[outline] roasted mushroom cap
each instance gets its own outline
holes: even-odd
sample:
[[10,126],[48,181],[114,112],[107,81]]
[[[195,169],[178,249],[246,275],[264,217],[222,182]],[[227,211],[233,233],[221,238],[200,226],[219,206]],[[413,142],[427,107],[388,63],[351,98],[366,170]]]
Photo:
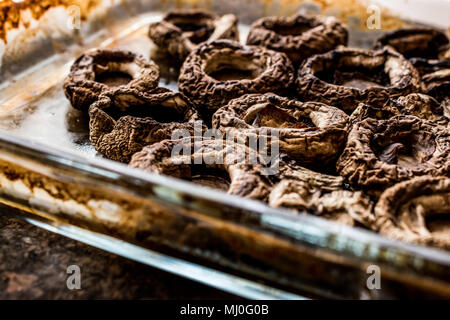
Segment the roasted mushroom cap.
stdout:
[[443,32],[430,28],[414,28],[412,29],[400,29],[383,35],[376,43],[376,47],[381,47],[387,45],[392,47],[397,51],[407,57],[418,71],[422,77],[424,88],[424,92],[434,97],[441,103],[450,97],[449,91],[450,85],[450,57],[449,40]]
[[64,92],[74,108],[87,111],[90,105],[97,99],[100,94],[117,87],[124,87],[132,89],[136,89],[144,92],[153,89],[158,85],[159,79],[159,68],[154,62],[146,59],[142,56],[128,51],[99,49],[92,52],[84,54],[77,59],[72,66],[69,74],[64,81]]
[[430,28],[412,28],[408,29],[398,29],[383,35],[376,41],[375,48],[379,49],[385,46],[390,46],[407,58],[411,58],[418,57],[428,59],[438,59],[443,49],[449,42],[448,38],[443,32]]
[[409,115],[413,115],[423,119],[425,119],[435,123],[441,125],[448,127],[449,125],[449,119],[446,117],[443,106],[436,100],[430,96],[423,94],[414,93],[391,101],[397,107],[402,114]]
[[389,99],[415,92],[420,92],[420,81],[418,73],[411,63],[399,54],[391,49],[385,48],[377,51],[357,49],[341,48],[323,54],[314,56],[308,59],[299,70],[296,82],[297,92],[302,101],[319,101],[339,108],[350,114],[361,103],[377,106],[383,106]]
[[252,24],[247,40],[247,44],[262,46],[272,50],[286,53],[294,64],[298,65],[305,59],[316,54],[324,53],[333,49],[340,45],[347,45],[348,37],[348,32],[345,26],[332,17],[323,16],[307,17],[297,14],[289,17],[266,17],[258,20]]
[[345,177],[350,183],[365,190],[374,195],[378,195],[386,188],[396,183],[416,176],[429,175],[433,176],[448,175],[450,171],[450,132],[446,128],[418,118],[413,116],[396,116],[387,120],[366,119],[354,125],[348,136],[347,144],[337,163],[337,169],[341,176]]
[[423,91],[434,98],[439,102],[440,102],[443,108],[450,108],[450,57],[446,57],[447,60],[428,60],[420,58],[412,58],[410,60],[422,76],[422,81]]
[[436,177],[424,176],[400,183],[386,190],[381,196],[375,208],[375,215],[376,219],[375,230],[386,236],[394,239],[413,242],[426,245],[433,246],[443,249],[450,250],[450,179],[447,177]]
[[[95,149],[106,157],[110,159],[127,163],[135,152],[140,151],[143,147],[165,139],[171,138],[178,133],[182,136],[187,134],[194,135],[194,123],[198,118],[197,114],[191,103],[182,94],[173,92],[167,89],[158,88],[146,94],[134,89],[116,89],[102,94],[96,102],[92,104],[89,110],[90,121],[89,125],[90,131],[90,140]],[[200,133],[205,128],[199,124]]]
[[213,115],[213,127],[225,131],[234,129],[244,135],[249,128],[251,133],[262,134],[272,134],[276,131],[279,136],[279,147],[282,152],[303,163],[317,163],[326,164],[337,158],[345,142],[348,121],[348,117],[342,110],[319,103],[310,102],[304,103],[275,95],[271,93],[264,94],[249,94],[230,101],[227,106],[221,108]]
[[373,202],[361,192],[357,191],[344,190],[344,182],[342,177],[322,174],[294,165],[285,165],[280,166],[280,173],[281,181],[274,186],[269,196],[269,205],[276,207],[283,207],[320,216],[324,218],[348,225],[360,224],[369,228],[373,225],[374,219],[372,212]]
[[444,108],[449,107],[450,103],[450,59],[448,62],[449,65],[448,68],[439,70],[425,75],[422,78],[426,93],[432,96],[438,100],[442,104]]
[[229,14],[220,17],[212,13],[196,9],[177,9],[166,14],[162,21],[151,24],[149,28],[149,36],[152,40],[160,49],[165,51],[175,58],[180,62],[184,61],[188,54],[193,50],[201,43],[221,39],[239,40],[239,36],[237,26],[237,19],[235,15]]
[[188,56],[182,67],[179,79],[179,89],[194,102],[197,107],[206,115],[211,115],[219,108],[227,104],[230,100],[249,93],[263,93],[270,92],[284,94],[292,84],[294,77],[293,65],[285,54],[269,50],[261,47],[243,46],[236,42],[224,40],[219,40],[200,46]]
[[381,107],[361,104],[354,110],[350,117],[350,122],[354,124],[355,123],[363,120],[369,118],[380,120],[385,120],[400,115],[412,115],[447,127],[449,126],[448,111],[446,114],[444,107],[437,100],[430,96],[419,93],[413,93],[406,96],[399,97],[398,99],[390,99],[389,103]]
[[208,187],[228,192],[229,194],[266,201],[269,192],[271,183],[267,175],[263,175],[262,164],[254,162],[258,155],[251,149],[241,144],[233,143],[220,139],[204,139],[195,143],[195,139],[186,138],[177,140],[165,140],[144,148],[133,156],[129,166],[190,181]]
[[398,109],[394,100],[392,102],[380,107],[381,106],[374,106],[361,103],[352,113],[349,118],[349,122],[352,124],[362,121],[369,118],[380,120],[385,120],[393,117],[402,114]]

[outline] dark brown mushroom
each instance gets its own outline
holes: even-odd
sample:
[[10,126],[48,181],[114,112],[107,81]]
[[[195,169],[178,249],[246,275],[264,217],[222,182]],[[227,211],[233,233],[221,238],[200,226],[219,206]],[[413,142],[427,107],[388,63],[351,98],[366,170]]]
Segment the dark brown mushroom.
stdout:
[[410,61],[413,65],[419,72],[420,75],[423,76],[437,72],[442,70],[449,69],[450,67],[450,57],[445,60],[434,60],[430,59],[430,60],[422,58],[411,58]]
[[369,118],[380,120],[385,120],[393,117],[402,114],[398,109],[394,100],[382,106],[376,106],[360,103],[356,109],[351,113],[349,122],[352,124],[362,121]]
[[391,101],[399,110],[402,114],[409,115],[413,115],[418,117],[424,119],[428,120],[437,124],[449,127],[449,120],[446,116],[445,111],[443,107],[437,100],[430,96],[423,94],[414,93]]
[[429,95],[435,98],[442,106],[444,108],[450,109],[450,57],[447,57],[446,60],[428,60],[420,58],[412,58],[410,60],[422,76],[423,88],[422,90]]
[[359,224],[369,228],[373,225],[374,219],[372,212],[373,202],[360,191],[344,190],[344,182],[342,177],[322,174],[297,166],[290,165],[281,165],[279,176],[282,180],[274,186],[269,196],[269,205],[276,207],[283,207],[312,214],[347,225],[354,226]]
[[182,67],[179,79],[179,90],[190,98],[203,114],[210,115],[233,99],[249,93],[262,93],[271,92],[281,94],[288,92],[294,78],[294,72],[293,67],[289,59],[285,54],[254,46],[243,46],[236,42],[224,40],[219,40],[200,46],[188,56]]
[[286,53],[291,60],[295,65],[299,65],[303,60],[316,54],[324,53],[333,49],[341,45],[347,45],[348,37],[348,32],[346,27],[335,18],[330,16],[324,16],[308,17],[298,14],[288,17],[280,17],[276,16],[261,18],[252,24],[247,40],[247,45],[255,45],[262,46],[275,51]]
[[64,81],[64,92],[74,108],[87,111],[90,105],[97,99],[100,94],[117,87],[124,87],[139,90],[143,92],[153,89],[158,85],[159,79],[159,68],[154,62],[146,59],[142,56],[129,51],[115,50],[99,49],[94,51],[84,54],[77,59],[72,66],[69,74]]
[[390,46],[403,55],[408,59],[413,58],[438,59],[446,45],[450,42],[444,32],[431,28],[417,28],[399,29],[383,34],[376,42],[375,49],[380,49],[386,46]]
[[337,171],[351,184],[364,190],[373,195],[379,195],[384,189],[393,185],[398,182],[418,176],[426,175],[437,176],[450,174],[450,132],[444,127],[413,116],[396,116],[387,120],[366,119],[354,125],[348,136],[347,144],[337,163]]
[[[127,163],[133,154],[139,151],[145,146],[166,139],[171,139],[175,133],[183,136],[195,134],[195,122],[198,118],[197,112],[187,98],[180,94],[161,87],[147,93],[143,93],[135,89],[126,89],[120,88],[103,93],[89,109],[90,123],[90,141],[97,151],[110,159]],[[206,128],[198,124],[200,133]]]
[[444,108],[450,106],[450,60],[449,62],[449,67],[435,72],[424,75],[422,78],[425,89],[425,91],[428,95],[432,96],[438,100],[442,104]]
[[376,222],[373,228],[381,234],[394,239],[416,243],[436,247],[441,249],[450,250],[450,178],[446,177],[435,177],[426,176],[399,183],[385,191],[381,196],[375,208],[375,214]]
[[310,102],[304,103],[276,95],[272,93],[264,94],[249,94],[230,101],[226,106],[219,109],[213,116],[213,128],[219,129],[224,132],[234,130],[243,135],[247,133],[259,136],[263,134],[272,135],[276,130],[280,151],[303,164],[319,163],[323,165],[337,159],[345,142],[347,133],[348,117],[344,112],[336,108],[319,103]]
[[363,120],[369,118],[380,120],[385,120],[400,115],[411,115],[428,120],[437,124],[449,127],[449,114],[437,100],[430,96],[419,93],[413,93],[406,96],[403,96],[396,99],[391,99],[388,103],[381,107],[361,104],[354,110],[350,117],[350,122],[354,124],[355,123]]
[[177,140],[166,140],[146,147],[141,151],[132,156],[129,166],[147,171],[191,181],[200,185],[224,191],[230,194],[248,198],[266,201],[271,187],[271,182],[268,176],[263,174],[263,165],[257,162],[258,156],[255,151],[241,144],[234,143],[221,139],[203,139],[196,142],[195,139],[186,138]]
[[317,101],[340,108],[349,114],[356,109],[359,103],[363,103],[375,106],[384,106],[389,98],[393,98],[411,93],[420,91],[420,79],[417,70],[401,55],[391,49],[385,48],[377,51],[360,49],[340,48],[324,54],[314,56],[308,59],[299,70],[296,85],[299,98],[304,101]]
[[435,29],[429,28],[412,28],[410,29],[399,29],[388,33],[379,38],[374,47],[379,48],[385,46],[390,46],[410,60],[410,61],[419,72],[423,79],[424,92],[434,97],[440,102],[450,98],[449,90],[450,84],[450,53],[449,40],[445,33]]
[[158,47],[182,63],[190,52],[196,48],[200,43],[221,39],[239,40],[239,35],[237,27],[237,19],[235,15],[229,14],[220,17],[212,13],[198,9],[176,9],[166,14],[160,22],[152,23],[149,28],[149,36]]

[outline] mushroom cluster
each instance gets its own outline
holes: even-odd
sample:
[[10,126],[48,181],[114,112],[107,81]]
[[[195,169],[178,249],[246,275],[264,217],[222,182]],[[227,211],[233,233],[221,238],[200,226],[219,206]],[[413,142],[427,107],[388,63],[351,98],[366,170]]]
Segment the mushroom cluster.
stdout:
[[424,59],[437,59],[445,54],[446,48],[449,42],[447,36],[441,31],[431,28],[421,28],[399,29],[386,33],[377,39],[375,46],[375,48],[381,48],[386,46],[390,46],[407,58],[410,59],[415,59],[419,58]]
[[279,182],[275,184],[269,196],[269,205],[276,207],[284,207],[299,212],[304,212],[323,217],[327,219],[351,226],[362,226],[369,228],[374,225],[373,205],[373,201],[361,191],[354,191],[347,188],[342,177],[319,173],[300,166],[295,163],[284,161],[280,166],[278,177]]
[[395,107],[397,107],[401,114],[409,115],[413,115],[423,119],[425,119],[437,124],[449,127],[450,122],[448,116],[445,111],[444,107],[438,101],[432,97],[427,95],[418,93],[415,93],[404,96],[392,101]]
[[[349,36],[346,26],[333,17],[295,15],[287,17],[263,17],[252,24],[245,44],[239,43],[238,22],[233,14],[218,15],[198,9],[178,10],[167,12],[162,20],[149,26],[148,37],[158,46],[156,63],[136,53],[119,50],[98,49],[84,54],[75,61],[64,83],[64,92],[74,108],[69,113],[89,115],[89,139],[95,149],[106,158],[125,163],[133,168],[189,181],[206,188],[211,188],[233,195],[261,201],[272,207],[284,208],[293,214],[310,214],[351,226],[368,229],[392,238],[450,250],[449,212],[450,208],[450,47],[446,33],[430,28],[401,29],[386,33],[377,39],[371,50],[346,47]],[[178,92],[159,87],[159,77],[165,78],[165,67],[178,77]]]
[[413,242],[420,244],[430,245],[443,249],[450,250],[450,179],[448,176],[444,177],[420,177],[400,183],[386,190],[381,196],[375,208],[375,223],[373,226],[375,231],[394,239]]
[[223,16],[219,16],[203,10],[195,9],[188,10],[184,9],[179,9],[168,12],[160,22],[152,23],[149,28],[149,36],[153,42],[157,45],[160,50],[164,51],[179,62],[183,62],[190,52],[202,43],[220,39],[239,40],[239,35],[237,25],[237,19],[235,15],[229,14]]
[[347,134],[348,116],[341,110],[321,103],[313,102],[304,103],[276,95],[272,93],[264,94],[249,94],[230,101],[227,105],[221,108],[214,114],[212,122],[213,128],[219,129],[223,131],[236,130],[242,134],[246,133],[260,135],[277,133],[280,151],[304,164],[317,163],[327,164],[336,159],[345,142]]
[[96,101],[99,95],[112,89],[122,87],[144,91],[152,89],[158,85],[159,79],[159,68],[153,61],[149,61],[140,55],[129,51],[117,50],[98,49],[82,55],[72,64],[69,74],[64,81],[64,92],[74,108],[86,111],[92,103]]
[[181,92],[190,97],[193,102],[205,116],[210,116],[217,110],[233,99],[249,93],[265,93],[270,92],[282,94],[287,94],[294,79],[294,69],[289,59],[285,54],[255,46],[245,46],[229,40],[217,40],[200,46],[187,57],[181,69],[178,85]]
[[374,48],[380,48],[385,46],[389,46],[407,58],[415,67],[419,72],[422,78],[423,84],[423,91],[437,99],[440,102],[444,102],[446,106],[450,108],[450,49],[449,40],[445,33],[435,29],[422,27],[422,28],[399,29],[385,34],[378,39]]
[[198,184],[226,192],[230,194],[257,200],[266,200],[270,191],[271,183],[269,176],[264,174],[264,165],[256,151],[241,144],[229,142],[217,139],[205,139],[198,141],[192,138],[174,140],[165,140],[144,148],[139,152],[133,155],[129,165],[146,171],[170,176],[194,182]]
[[[177,130],[182,137],[186,132],[195,136],[195,121],[199,119],[196,111],[188,99],[181,94],[162,88],[157,88],[147,93],[143,93],[134,89],[123,89],[119,88],[108,92],[99,96],[97,101],[90,106],[89,110],[90,124],[90,140],[98,152],[110,159],[128,163],[132,155],[146,146],[165,139],[169,139],[175,135]],[[200,126],[200,131],[205,130],[204,126]]]
[[307,17],[299,14],[287,17],[266,17],[258,20],[252,24],[247,40],[248,45],[264,46],[269,49],[285,53],[295,65],[299,65],[304,60],[316,54],[324,53],[333,49],[341,45],[347,45],[348,37],[348,33],[347,28],[334,17],[326,16]]
[[450,175],[450,131],[443,127],[422,119],[412,116],[396,116],[386,120],[378,120],[370,118],[354,124],[349,134],[346,146],[337,163],[337,170],[347,181],[371,194],[377,194],[396,183],[418,176],[427,175],[433,176]]
[[337,107],[350,114],[355,110],[359,103],[363,103],[376,106],[383,106],[389,99],[420,91],[420,78],[418,73],[411,63],[400,54],[388,48],[377,50],[367,50],[348,48],[339,48],[324,54],[316,55],[307,60],[299,70],[296,82],[297,95],[304,101],[317,101]]

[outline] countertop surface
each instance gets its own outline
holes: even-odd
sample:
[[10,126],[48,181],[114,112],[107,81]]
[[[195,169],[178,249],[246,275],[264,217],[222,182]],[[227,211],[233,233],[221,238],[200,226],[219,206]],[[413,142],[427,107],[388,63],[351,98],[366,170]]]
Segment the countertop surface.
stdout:
[[[0,299],[234,299],[234,296],[197,283],[100,250],[81,243],[41,229],[25,222],[5,215],[0,212]],[[81,290],[70,290],[67,286],[67,279],[72,275],[67,273],[67,268],[73,264],[80,268]]]

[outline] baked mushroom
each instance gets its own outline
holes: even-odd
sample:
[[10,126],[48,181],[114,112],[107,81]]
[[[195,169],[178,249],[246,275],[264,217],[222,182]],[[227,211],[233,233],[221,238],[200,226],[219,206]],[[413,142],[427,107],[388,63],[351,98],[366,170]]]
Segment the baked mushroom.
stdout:
[[368,50],[345,48],[340,48],[324,54],[316,55],[308,59],[299,70],[298,76],[296,80],[296,86],[299,99],[305,101],[317,101],[340,108],[349,114],[361,103],[377,106],[384,106],[389,98],[393,98],[411,93],[420,91],[420,80],[417,70],[403,56],[389,48],[374,51]]
[[396,116],[387,120],[367,119],[355,124],[349,133],[346,146],[337,163],[337,171],[351,184],[366,191],[371,194],[377,196],[385,189],[401,181],[424,175],[437,176],[450,174],[450,131],[443,127],[413,116]]
[[402,114],[398,109],[394,100],[393,102],[388,103],[383,106],[376,106],[360,103],[356,109],[352,113],[349,118],[349,122],[352,124],[362,121],[369,118],[380,120],[385,120],[393,117]]
[[305,212],[344,224],[352,226],[358,225],[362,225],[368,228],[373,227],[374,219],[372,212],[373,205],[372,201],[361,192],[357,191],[345,190],[345,185],[342,177],[323,174],[318,173],[296,165],[281,165],[279,174],[281,181],[274,186],[269,196],[269,205],[276,207],[282,207],[301,212]]
[[[103,93],[89,108],[89,133],[90,141],[97,151],[107,158],[118,161],[128,163],[132,155],[146,146],[162,140],[172,138],[173,134],[177,132],[182,136],[189,133],[192,137],[195,133],[195,122],[198,118],[197,112],[188,99],[181,94],[162,88],[158,88],[147,93],[143,93],[135,89],[120,88]],[[199,124],[200,131],[206,129]]]
[[441,103],[442,103],[444,108],[449,106],[450,94],[450,59],[448,68],[439,70],[435,72],[424,75],[422,78],[423,83],[425,88],[425,92],[430,95],[437,99]]
[[417,70],[419,71],[420,75],[424,76],[429,74],[433,74],[433,73],[442,71],[450,68],[450,57],[446,60],[430,60],[419,58],[411,58],[410,61]]
[[450,178],[446,177],[435,177],[426,176],[399,183],[385,191],[381,196],[375,208],[375,230],[381,234],[394,239],[416,243],[436,247],[441,249],[450,250]]
[[387,33],[378,39],[375,46],[377,48],[385,46],[390,46],[410,60],[410,61],[419,72],[422,77],[424,88],[424,92],[434,97],[440,102],[450,98],[449,90],[450,84],[450,53],[449,40],[445,33],[432,28],[412,28],[410,29],[400,29]]
[[369,118],[380,120],[385,120],[400,115],[411,115],[434,122],[434,123],[448,127],[449,125],[449,120],[444,108],[437,100],[430,96],[419,93],[413,93],[406,96],[403,96],[396,99],[390,99],[389,103],[381,107],[361,104],[354,110],[350,117],[350,122],[355,123],[363,120]]
[[276,95],[272,93],[264,94],[249,94],[232,100],[225,106],[219,109],[213,116],[213,127],[222,131],[235,130],[244,135],[249,128],[252,134],[271,134],[275,129],[278,134],[280,151],[305,164],[317,163],[326,164],[336,159],[341,151],[346,139],[347,132],[348,116],[342,111],[336,108],[319,103],[311,102],[304,103]]
[[249,93],[263,93],[270,92],[282,94],[288,91],[294,79],[294,69],[289,59],[285,54],[266,49],[262,47],[244,46],[236,42],[225,40],[220,40],[201,45],[188,56],[181,69],[179,80],[179,90],[191,99],[203,114],[211,116],[215,111],[233,99]]
[[444,33],[436,29],[423,27],[417,28],[399,29],[386,33],[376,40],[375,49],[380,49],[386,46],[390,46],[407,58],[439,59],[444,53],[444,51],[449,42],[449,40]]
[[196,48],[200,43],[221,39],[239,40],[239,35],[237,27],[237,19],[235,15],[229,14],[220,17],[214,14],[203,10],[195,9],[176,9],[166,14],[160,22],[152,23],[149,28],[149,36],[152,40],[161,50],[165,51],[180,62],[183,62],[190,52]]
[[241,144],[232,143],[222,139],[203,139],[197,142],[191,138],[174,140],[165,140],[146,147],[132,156],[129,166],[147,171],[170,176],[194,182],[200,185],[228,192],[233,195],[265,201],[270,191],[271,183],[268,176],[263,174],[263,163],[251,160],[258,157],[257,152]]
[[446,60],[428,60],[420,58],[414,58],[410,59],[416,68],[422,76],[423,91],[427,94],[435,98],[439,102],[441,103],[442,107],[450,110],[450,57],[447,57]]
[[263,46],[274,51],[285,52],[295,65],[299,65],[303,60],[316,54],[324,53],[333,49],[341,45],[347,45],[348,37],[348,32],[346,27],[335,18],[330,16],[322,16],[308,17],[298,14],[287,17],[277,17],[277,16],[261,18],[252,24],[247,40],[247,45],[254,45]]
[[117,50],[97,49],[97,50],[81,55],[74,63],[71,67],[70,72],[64,82],[64,92],[74,108],[87,111],[90,105],[97,99],[99,95],[109,90],[120,87],[139,90],[143,92],[153,89],[158,85],[159,79],[159,68],[154,62],[146,59],[141,55],[128,51]]
[[449,125],[449,119],[446,117],[443,106],[435,99],[433,97],[423,94],[418,93],[414,93],[391,101],[399,110],[402,114],[409,115],[413,115],[423,119],[425,119],[435,123],[441,125],[448,127]]

